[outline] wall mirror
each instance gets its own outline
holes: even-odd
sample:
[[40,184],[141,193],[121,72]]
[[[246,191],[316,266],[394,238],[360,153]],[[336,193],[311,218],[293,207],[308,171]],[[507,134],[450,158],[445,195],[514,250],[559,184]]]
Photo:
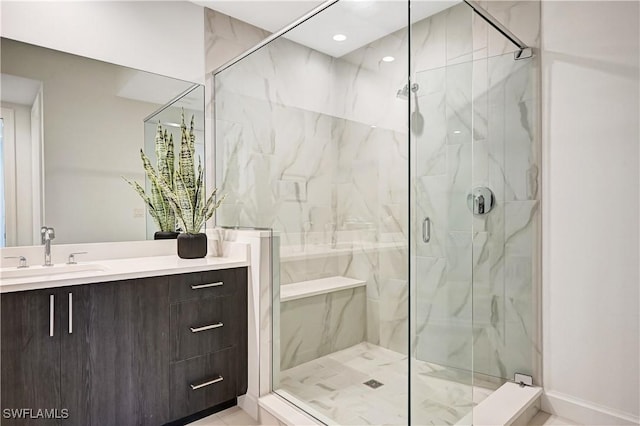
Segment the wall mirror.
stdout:
[[[142,147],[154,162],[154,135],[159,122],[172,133],[178,150],[180,137],[180,114],[184,108],[186,120],[195,115],[197,152],[204,162],[204,86],[192,83],[3,38],[0,42],[1,60],[1,90],[0,151],[2,156],[0,174],[2,178],[0,203],[2,236],[0,246],[19,246],[40,244],[40,226],[55,227],[57,244],[143,240],[152,238],[155,228],[142,200],[124,180],[123,176],[143,184],[145,180],[139,153]],[[172,60],[170,52],[160,52],[168,61]]]

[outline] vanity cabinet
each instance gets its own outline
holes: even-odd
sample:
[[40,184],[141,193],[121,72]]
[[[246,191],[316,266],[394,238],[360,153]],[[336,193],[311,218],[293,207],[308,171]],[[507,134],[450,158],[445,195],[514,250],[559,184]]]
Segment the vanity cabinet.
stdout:
[[171,419],[178,419],[232,399],[247,392],[247,272],[245,268],[236,268],[177,276],[170,279],[171,323],[171,360],[170,369]]
[[158,425],[169,421],[169,412],[166,402],[169,398],[168,367],[169,356],[168,277],[155,277],[72,287],[65,291],[62,298],[71,308],[61,310],[61,355],[61,406],[69,408],[69,424],[80,425]]
[[155,277],[1,294],[1,408],[30,408],[35,416],[37,409],[57,409],[57,419],[23,420],[0,418],[1,425],[37,424],[42,425],[161,425],[229,401],[246,392],[247,371],[247,268],[232,269]]
[[33,419],[13,420],[3,418],[1,424],[34,424],[93,425],[161,424],[170,420],[167,406],[169,357],[168,277],[150,278],[2,294],[0,298],[2,313],[1,395],[3,408],[22,408],[33,409],[29,416],[38,416],[37,409],[58,409],[50,420]]
[[[56,291],[45,290],[0,294],[0,357],[1,377],[0,396],[2,409],[61,408],[60,369],[60,343],[58,337],[60,333],[60,322],[51,321],[55,314]],[[26,425],[34,421],[24,419],[11,421],[6,419],[3,410],[0,424]],[[48,425],[58,424],[57,420],[41,419],[37,424]]]

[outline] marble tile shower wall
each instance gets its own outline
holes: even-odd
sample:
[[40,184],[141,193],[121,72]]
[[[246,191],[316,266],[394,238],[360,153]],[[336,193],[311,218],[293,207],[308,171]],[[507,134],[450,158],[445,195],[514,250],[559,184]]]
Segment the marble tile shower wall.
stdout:
[[[463,4],[412,25],[412,74],[420,86],[416,103],[424,120],[422,128],[413,127],[412,144],[420,145],[414,164],[413,187],[417,220],[429,213],[435,222],[431,245],[416,245],[417,319],[414,353],[421,359],[469,369],[471,365],[471,272],[474,278],[476,363],[484,373],[500,375],[531,362],[531,344],[524,341],[535,337],[531,300],[537,230],[537,143],[534,92],[519,93],[517,88],[530,86],[531,69],[497,55],[515,50]],[[337,226],[339,240],[408,241],[408,183],[407,103],[394,95],[406,82],[407,30],[401,30],[337,59],[281,38],[256,52],[215,77],[217,183],[229,197],[219,212],[218,223],[227,225],[266,226],[281,231],[282,244],[303,251],[307,245],[329,243],[332,229]],[[408,298],[406,246],[392,250],[376,253],[355,250],[351,255],[283,262],[281,268],[282,285],[321,277],[342,275],[367,281],[365,291],[351,290],[284,303],[281,311],[282,370],[364,340],[407,354]],[[537,46],[539,1],[482,2],[488,10],[531,45]],[[485,219],[473,219],[466,207],[466,194],[474,183],[490,185],[499,199],[495,212]],[[346,310],[359,314],[340,326],[334,313]],[[397,51],[395,63],[381,63],[379,51]],[[312,300],[319,318],[301,313]],[[312,323],[329,319],[323,329],[310,332]]]
[[[339,241],[406,240],[408,150],[402,117],[406,120],[406,103],[395,99],[395,91],[404,84],[407,69],[383,63],[372,48],[363,48],[338,60],[284,39],[279,39],[217,76],[215,91],[216,112],[217,158],[222,191],[229,196],[219,212],[219,223],[271,227],[281,232],[282,245],[303,252],[309,245],[326,244],[331,240],[331,229],[337,228]],[[282,285],[330,276],[346,276],[367,281],[366,291],[349,290],[281,304],[281,368],[287,368],[369,339],[406,352],[406,347],[393,343],[397,338],[397,305],[406,305],[406,263],[380,268],[379,253],[360,251],[356,248],[350,255],[282,262],[280,272]],[[396,285],[405,295],[389,306],[389,298],[379,304],[380,288],[386,288],[386,281]],[[336,312],[358,313],[360,319],[335,317]],[[406,261],[406,248],[401,248],[395,258]],[[384,276],[396,271],[400,279]],[[315,309],[302,309],[313,301]],[[314,324],[326,324],[321,331]]]

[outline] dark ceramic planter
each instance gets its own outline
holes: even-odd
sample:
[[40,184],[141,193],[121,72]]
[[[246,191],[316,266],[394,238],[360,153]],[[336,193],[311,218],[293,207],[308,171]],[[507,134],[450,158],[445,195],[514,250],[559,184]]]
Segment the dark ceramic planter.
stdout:
[[176,239],[180,233],[176,232],[172,232],[158,231],[154,233],[154,240],[155,240]]
[[194,234],[180,233],[177,238],[177,245],[178,255],[180,258],[187,259],[204,258],[207,254],[207,236],[203,233]]

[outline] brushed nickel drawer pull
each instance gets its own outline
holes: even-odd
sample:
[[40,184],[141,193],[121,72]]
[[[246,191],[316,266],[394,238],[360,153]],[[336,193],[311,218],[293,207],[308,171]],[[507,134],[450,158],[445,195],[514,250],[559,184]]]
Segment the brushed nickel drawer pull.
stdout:
[[50,337],[53,337],[54,335],[54,296],[52,293],[50,296],[50,316],[49,333]]
[[220,376],[217,378],[197,385],[191,384],[190,385],[190,386],[192,390],[196,390],[213,384],[223,381],[223,377],[221,376]]
[[197,285],[191,285],[191,289],[194,290],[206,288],[221,286],[223,285],[223,282],[214,282],[216,283],[212,283]]
[[195,327],[190,327],[191,332],[194,333],[213,329],[223,327],[223,323],[222,322],[218,322],[218,323],[200,327],[194,328]]
[[72,335],[73,323],[73,306],[72,308],[73,300],[72,293],[68,293],[68,305],[69,317],[68,322],[69,320],[68,327],[68,333]]

